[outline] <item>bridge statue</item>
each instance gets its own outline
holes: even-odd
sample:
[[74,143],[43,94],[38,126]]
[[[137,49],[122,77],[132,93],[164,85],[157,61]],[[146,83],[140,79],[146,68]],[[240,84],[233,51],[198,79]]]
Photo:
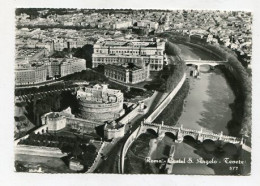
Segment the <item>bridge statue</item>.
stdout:
[[244,143],[243,138],[242,139],[231,136],[229,136],[223,135],[223,131],[219,134],[214,133],[205,131],[201,128],[201,131],[183,128],[182,124],[180,127],[170,126],[164,125],[163,121],[162,124],[150,123],[142,122],[141,127],[140,131],[143,133],[147,131],[149,129],[154,131],[158,136],[160,138],[164,137],[165,133],[169,133],[176,137],[176,142],[181,143],[184,139],[185,136],[189,136],[193,138],[193,139],[197,141],[202,142],[206,140],[211,140],[217,142],[221,142],[230,143],[238,145],[240,145]]

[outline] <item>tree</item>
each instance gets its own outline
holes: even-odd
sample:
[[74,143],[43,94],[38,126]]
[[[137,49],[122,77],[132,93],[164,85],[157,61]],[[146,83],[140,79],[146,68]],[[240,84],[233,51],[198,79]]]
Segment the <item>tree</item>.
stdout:
[[72,155],[77,159],[79,155],[83,154],[82,153],[82,149],[80,147],[78,142],[76,142],[74,147],[73,150]]
[[90,153],[93,154],[96,152],[96,147],[94,145],[90,144],[86,146],[86,150],[84,150]]

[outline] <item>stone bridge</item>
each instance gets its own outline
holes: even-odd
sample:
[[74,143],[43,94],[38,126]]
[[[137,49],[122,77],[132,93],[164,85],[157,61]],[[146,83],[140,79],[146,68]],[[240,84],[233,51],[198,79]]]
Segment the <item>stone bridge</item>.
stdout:
[[204,35],[205,34],[193,32],[192,31],[189,33],[189,37],[193,36],[197,36],[201,38],[202,40],[204,36]]
[[211,132],[207,132],[202,130],[198,131],[198,130],[187,129],[182,127],[168,126],[162,124],[150,123],[149,123],[145,121],[141,123],[141,124],[128,138],[123,147],[120,156],[120,173],[124,173],[124,162],[126,154],[129,148],[134,141],[142,134],[148,132],[156,134],[158,137],[158,139],[162,139],[165,135],[170,135],[173,139],[177,140],[174,142],[179,143],[183,142],[184,138],[186,137],[190,137],[197,141],[201,142],[201,143],[205,141],[206,140],[210,140],[219,145],[224,145],[229,143],[234,145],[238,148],[240,147],[245,150],[249,151],[243,147],[245,147],[244,139],[236,138],[237,137],[223,135],[223,133],[217,134]]
[[223,135],[223,133],[217,134],[210,132],[203,131],[202,128],[199,132],[198,130],[186,129],[181,126],[182,127],[167,126],[162,124],[150,123],[143,122],[141,125],[140,133],[144,133],[150,130],[151,131],[156,134],[157,134],[159,138],[163,137],[167,134],[171,135],[171,136],[177,140],[175,141],[181,143],[184,139],[184,138],[188,136],[193,138],[195,140],[202,142],[206,140],[211,140],[215,142],[231,143],[234,144],[241,146],[244,142],[243,137],[242,139],[230,136]]
[[41,99],[48,96],[52,95],[56,93],[60,93],[64,91],[70,91],[72,92],[76,90],[78,88],[76,87],[69,87],[65,88],[55,89],[53,90],[45,91],[34,93],[27,94],[16,96],[15,95],[15,100],[23,101],[27,101],[29,102],[34,100]]
[[212,67],[219,65],[227,65],[228,63],[227,59],[226,61],[222,61],[208,60],[204,60],[198,59],[200,60],[184,60],[187,66],[188,65],[195,65],[199,71],[200,66],[203,65],[208,65]]

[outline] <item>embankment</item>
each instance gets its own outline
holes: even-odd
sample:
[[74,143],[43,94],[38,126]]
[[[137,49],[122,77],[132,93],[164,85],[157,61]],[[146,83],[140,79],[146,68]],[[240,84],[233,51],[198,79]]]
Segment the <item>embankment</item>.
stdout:
[[[145,121],[145,122],[149,122],[147,123],[154,121],[158,115],[162,112],[171,101],[178,92],[184,83],[186,78],[186,74],[183,74],[183,76],[179,83],[178,84],[172,91],[151,114]],[[141,133],[140,131],[141,127],[140,125],[128,138],[123,147],[120,156],[120,163],[121,167],[120,170],[121,172],[119,173],[124,173],[124,167],[125,163],[124,161],[127,151],[131,145],[134,140],[138,138]]]

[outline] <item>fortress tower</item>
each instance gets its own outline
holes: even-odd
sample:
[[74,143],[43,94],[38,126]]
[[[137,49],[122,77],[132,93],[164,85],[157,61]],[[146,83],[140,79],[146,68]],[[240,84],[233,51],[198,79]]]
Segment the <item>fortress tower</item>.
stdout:
[[99,121],[107,121],[114,120],[118,118],[124,114],[123,103],[123,94],[120,90],[110,89],[109,89],[107,85],[104,84],[102,85],[97,84],[92,87],[86,87],[80,88],[77,92],[77,97],[79,105],[79,112],[78,116],[85,119]]

